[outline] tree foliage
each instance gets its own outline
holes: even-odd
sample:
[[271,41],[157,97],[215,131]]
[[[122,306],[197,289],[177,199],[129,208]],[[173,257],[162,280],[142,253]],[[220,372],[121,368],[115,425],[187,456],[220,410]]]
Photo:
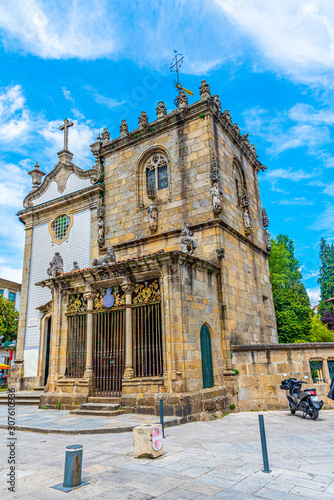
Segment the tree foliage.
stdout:
[[13,302],[1,296],[0,297],[0,338],[2,342],[8,340],[15,340],[17,336],[19,314],[15,307]]
[[298,341],[305,342],[310,341],[310,336],[312,312],[308,296],[302,281],[302,276],[299,263],[294,254],[294,245],[292,240],[286,235],[280,235],[275,239],[271,240],[272,248],[269,260],[270,273],[277,324],[279,341],[282,343],[289,343]]
[[327,244],[324,238],[321,238],[319,257],[320,259],[320,265],[318,282],[320,286],[320,293],[321,299],[318,310],[320,315],[324,314],[325,310],[332,310],[332,305],[329,303],[325,303],[326,300],[334,297],[334,244]]
[[321,320],[324,326],[328,329],[332,331],[334,331],[334,315],[333,310],[325,310],[323,315],[321,318]]
[[[320,321],[319,315],[315,314],[311,317],[310,342],[334,342],[334,336],[333,332],[329,330],[327,326],[323,324],[322,319]],[[333,330],[334,328],[334,322],[333,324]]]

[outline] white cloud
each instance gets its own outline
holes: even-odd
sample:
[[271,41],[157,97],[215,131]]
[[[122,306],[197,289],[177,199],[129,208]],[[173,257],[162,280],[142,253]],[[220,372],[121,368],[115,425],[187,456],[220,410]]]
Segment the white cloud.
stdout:
[[266,172],[266,179],[274,182],[278,180],[289,180],[293,182],[298,182],[302,180],[314,177],[315,173],[314,172],[310,173],[306,172],[302,170],[294,170],[290,168],[286,169],[281,168]]
[[326,188],[323,190],[323,194],[324,193],[330,196],[334,196],[334,182],[329,184],[328,184]]
[[328,231],[330,236],[332,234],[334,225],[334,206],[330,205],[329,205],[322,214],[319,215],[314,223],[310,225],[307,229],[314,231],[321,231],[325,232],[324,237],[326,236],[326,231]]
[[307,288],[306,290],[310,300],[311,306],[314,306],[319,304],[320,300],[320,288],[318,287],[314,287],[316,288]]
[[[26,166],[26,162],[22,161],[17,165],[0,162],[0,206],[17,208],[21,206],[23,199],[30,190],[31,188],[31,177],[27,174],[28,170]],[[4,222],[2,221],[2,227]]]
[[104,105],[110,109],[121,106],[121,105],[125,104],[126,100],[118,101],[110,97],[104,96],[100,94],[91,87],[89,86],[85,86],[84,88],[92,95],[95,101],[99,104],[100,104]]
[[74,103],[74,99],[72,98],[71,93],[68,89],[65,88],[67,87],[62,87],[62,91],[64,96],[66,100],[68,100],[73,103]]
[[22,88],[20,85],[12,85],[0,91],[0,143],[7,145],[15,141],[17,145],[21,145],[26,139],[31,127],[31,119],[30,114],[26,106]]
[[22,262],[19,263],[21,266],[16,268],[9,266],[5,264],[0,261],[0,276],[2,279],[6,279],[18,283],[22,283],[22,266]]
[[330,0],[324,0],[320,2],[309,0],[281,0],[277,2],[269,2],[264,0],[215,0],[228,18],[241,32],[246,34],[264,56],[268,64],[276,70],[286,73],[299,80],[312,83],[316,82],[332,84],[332,80],[329,76],[334,68],[334,3]]
[[274,203],[277,203],[281,205],[312,205],[315,203],[311,200],[309,200],[304,197],[299,197],[301,198],[293,198],[286,200],[280,200]]

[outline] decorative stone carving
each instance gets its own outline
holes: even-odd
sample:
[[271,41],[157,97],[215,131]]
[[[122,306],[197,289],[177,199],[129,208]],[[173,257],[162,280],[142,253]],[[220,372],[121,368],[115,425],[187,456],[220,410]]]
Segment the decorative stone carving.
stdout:
[[98,225],[98,243],[101,248],[104,245],[105,241],[105,226],[104,221],[105,211],[105,207],[103,203],[103,199],[99,198],[97,209]]
[[188,98],[185,92],[184,91],[180,91],[179,95],[176,98],[177,104],[180,109],[183,109],[187,107],[188,105]]
[[215,156],[212,156],[210,172],[210,176],[212,183],[221,181],[220,180],[220,174],[219,167],[217,164],[217,162]]
[[139,128],[147,128],[148,126],[148,117],[146,112],[144,111],[142,111],[140,116],[138,120]]
[[67,313],[74,313],[83,312],[87,311],[87,298],[82,294],[73,294],[69,296],[69,299],[67,305]]
[[108,128],[104,128],[103,130],[102,137],[103,145],[104,145],[110,141],[110,134],[108,130],[106,129]]
[[248,134],[245,134],[240,136],[240,141],[245,145],[249,147],[250,145],[248,137]]
[[102,182],[103,180],[104,167],[102,158],[101,157],[102,140],[100,136],[101,135],[98,135],[97,140],[98,141],[90,146],[90,147],[93,154],[95,158],[95,174],[93,174],[91,181],[94,184],[98,182]]
[[210,98],[210,87],[206,80],[202,80],[201,85],[199,88],[199,92],[201,96],[201,100],[206,100]]
[[247,236],[252,233],[252,224],[248,208],[245,208],[244,211],[243,217],[244,221],[245,233]]
[[232,126],[233,129],[237,137],[240,138],[240,129],[237,124],[238,123],[234,123]]
[[42,172],[39,168],[39,166],[37,162],[36,163],[33,170],[27,173],[31,176],[32,180],[33,188],[34,190],[38,188],[41,184],[41,178],[46,174]]
[[215,105],[217,109],[217,111],[221,112],[221,107],[222,109],[220,99],[218,95],[211,95],[210,97],[210,101],[212,101]]
[[150,230],[153,234],[154,233],[157,231],[158,227],[158,209],[157,207],[152,200],[147,210],[148,213],[150,218],[149,223]]
[[265,228],[269,227],[269,219],[266,211],[265,208],[262,208],[262,217],[263,227]]
[[218,182],[215,182],[210,192],[212,198],[213,210],[215,216],[219,216],[219,215],[222,211],[222,190]]
[[156,190],[154,180],[153,182],[152,178],[148,184],[147,189],[147,195],[149,199],[154,200],[156,199]]
[[121,287],[124,293],[131,293],[133,292],[135,288],[135,284],[131,275],[126,275],[128,276],[125,276],[122,282]]
[[156,110],[156,114],[158,119],[160,119],[166,117],[167,115],[166,107],[163,101],[159,101]]
[[127,120],[123,119],[121,124],[120,127],[120,136],[121,138],[126,137],[129,135],[127,122],[125,121]]
[[75,261],[74,260],[73,265],[71,272],[80,270],[80,266],[79,268],[77,261]]
[[181,248],[182,252],[188,253],[191,254],[195,251],[197,247],[197,243],[196,242],[191,236],[193,236],[194,232],[190,230],[188,222],[185,222],[184,225],[181,230],[182,237],[181,238]]
[[48,268],[47,273],[52,278],[63,274],[64,273],[63,264],[63,260],[59,252],[55,252],[55,254],[50,263],[50,267]]
[[265,227],[264,231],[266,247],[267,252],[269,252],[271,251],[271,247],[270,234],[268,229],[266,228]]
[[250,199],[245,188],[243,186],[240,200],[240,204],[243,209],[248,209],[250,204]]
[[224,259],[225,255],[225,249],[223,247],[219,247],[221,248],[216,249],[216,252],[218,260],[220,260]]
[[114,250],[112,246],[109,246],[106,251],[106,255],[100,258],[101,259],[94,258],[92,263],[92,267],[98,267],[112,264],[116,262],[116,256]]
[[133,304],[147,303],[161,300],[161,293],[158,280],[154,280],[150,282],[140,283],[136,283],[135,286],[133,298]]
[[223,113],[223,116],[227,121],[231,126],[232,124],[232,120],[229,110],[225,110]]
[[250,146],[250,150],[253,156],[256,157],[257,157],[255,145],[254,147],[254,144],[251,144]]

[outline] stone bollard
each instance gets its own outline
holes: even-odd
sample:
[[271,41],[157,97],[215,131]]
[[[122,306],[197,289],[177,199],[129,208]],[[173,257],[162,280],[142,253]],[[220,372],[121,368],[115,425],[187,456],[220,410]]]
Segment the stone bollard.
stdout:
[[134,427],[133,432],[134,458],[157,458],[163,454],[163,437],[162,428],[160,424],[147,424]]

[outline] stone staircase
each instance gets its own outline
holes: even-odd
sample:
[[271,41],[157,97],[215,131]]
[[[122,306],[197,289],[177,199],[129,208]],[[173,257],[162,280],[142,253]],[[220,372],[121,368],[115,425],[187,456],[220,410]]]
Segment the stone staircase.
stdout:
[[125,410],[119,409],[120,405],[120,398],[104,397],[89,397],[88,402],[81,405],[79,409],[75,410],[71,410],[70,413],[75,415],[90,416],[103,416],[101,417],[110,416],[116,416],[125,413]]
[[[22,405],[39,406],[40,400],[41,395],[43,394],[43,390],[35,390],[33,391],[23,391],[15,392],[15,401],[16,405]],[[0,405],[7,405],[8,403],[7,391],[2,391],[0,394]]]

